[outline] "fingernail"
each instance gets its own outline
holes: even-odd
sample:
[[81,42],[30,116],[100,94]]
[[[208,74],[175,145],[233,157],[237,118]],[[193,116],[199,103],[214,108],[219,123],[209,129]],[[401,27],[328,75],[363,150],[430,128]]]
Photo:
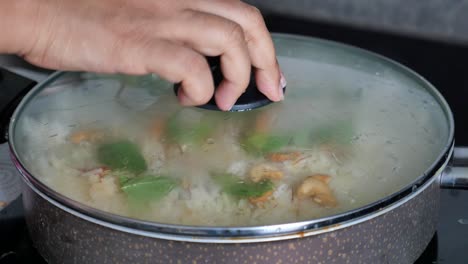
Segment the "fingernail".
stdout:
[[235,106],[233,105],[237,102],[230,103],[232,102],[226,103],[227,102],[223,102],[219,104],[218,105],[219,109],[222,111],[229,111]]
[[285,86],[286,88],[287,82],[283,73],[281,71],[280,76],[280,87],[282,90]]
[[223,111],[230,111],[233,107],[236,102],[236,101],[231,102],[231,101],[227,102],[222,102],[224,103],[220,105],[220,109]]
[[232,109],[237,100],[239,96],[238,92],[232,87],[233,84],[226,82],[222,82],[224,83],[221,83],[216,92],[215,97],[216,102],[219,108],[220,109],[224,111],[228,111]]
[[280,76],[279,93],[281,100],[285,99],[284,98],[284,90],[282,90],[286,87],[287,83],[287,82],[285,78],[283,73],[281,72]]
[[235,102],[229,105],[227,105],[229,106],[224,109],[222,110],[225,111],[230,111],[234,106]]

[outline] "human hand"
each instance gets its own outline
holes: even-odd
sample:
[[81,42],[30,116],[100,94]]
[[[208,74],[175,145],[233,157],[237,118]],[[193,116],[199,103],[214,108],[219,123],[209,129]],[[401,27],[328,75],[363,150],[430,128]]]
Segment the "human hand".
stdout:
[[225,78],[218,88],[215,96],[218,107],[223,110],[229,110],[248,85],[250,78],[251,64],[255,67],[256,82],[260,91],[273,101],[280,101],[283,97],[279,69],[272,40],[261,15],[256,8],[236,0],[139,0],[135,1],[117,0],[80,0],[48,0],[36,1],[20,0],[26,2],[24,6],[35,11],[28,17],[21,35],[23,39],[15,52],[30,62],[41,67],[64,70],[133,74],[138,75],[153,73],[175,83],[182,83],[178,98],[183,105],[197,105],[206,103],[213,95],[214,89],[211,74],[204,56],[221,56],[221,67]]

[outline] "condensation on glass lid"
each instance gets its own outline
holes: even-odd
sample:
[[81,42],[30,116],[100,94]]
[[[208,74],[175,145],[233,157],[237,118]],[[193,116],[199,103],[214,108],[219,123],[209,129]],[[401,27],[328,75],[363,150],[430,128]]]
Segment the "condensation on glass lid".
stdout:
[[85,204],[105,211],[146,220],[177,224],[219,226],[235,226],[273,224],[313,219],[351,210],[379,200],[403,188],[425,172],[446,144],[448,133],[446,117],[438,103],[419,81],[380,60],[359,56],[349,50],[334,52],[337,47],[317,44],[313,49],[301,41],[282,39],[280,44],[295,48],[278,47],[279,62],[288,80],[288,91],[285,101],[251,111],[238,113],[222,112],[179,106],[171,84],[155,76],[137,77],[72,73],[66,73],[54,82],[62,84],[73,79],[72,89],[51,89],[46,96],[33,97],[18,118],[15,130],[16,143],[21,160],[34,175],[48,186],[68,197]]

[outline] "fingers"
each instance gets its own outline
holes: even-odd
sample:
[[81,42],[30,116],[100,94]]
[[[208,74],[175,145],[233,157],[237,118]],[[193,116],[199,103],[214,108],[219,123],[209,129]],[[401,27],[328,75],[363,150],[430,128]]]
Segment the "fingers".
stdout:
[[124,72],[128,72],[127,68],[132,70],[134,74],[156,73],[161,77],[171,82],[177,83],[181,83],[181,89],[179,89],[178,98],[180,103],[187,106],[201,105],[207,103],[211,98],[214,92],[214,88],[210,70],[207,62],[204,56],[188,47],[179,44],[164,40],[157,40],[146,41],[138,40],[126,42],[115,48],[119,50],[125,50],[125,54],[118,51],[113,54],[120,54],[116,60],[116,65],[120,65]]
[[258,9],[240,1],[211,1],[199,0],[197,1],[191,1],[192,8],[205,12],[216,14],[238,23],[242,28],[245,34],[245,39],[248,49],[250,59],[252,64],[256,69],[255,75],[258,88],[270,99],[274,101],[282,100],[283,96],[283,88],[286,80],[281,80],[281,73],[276,58],[273,42],[261,14]]
[[249,81],[251,65],[255,66],[257,86],[271,99],[276,101],[281,98],[278,88],[280,76],[272,41],[261,16],[256,9],[237,0],[165,0],[119,1],[113,4],[108,1],[94,1],[90,0],[78,1],[67,0],[50,2],[61,2],[59,16],[53,16],[54,20],[39,24],[41,31],[52,28],[51,38],[41,38],[45,41],[34,41],[33,47],[22,55],[29,61],[36,61],[39,66],[48,66],[54,68],[104,72],[117,72],[129,74],[155,73],[172,82],[182,82],[182,87],[179,98],[182,103],[188,105],[197,105],[206,103],[213,94],[213,81],[204,56],[221,56],[221,67],[225,78],[222,82],[215,97],[219,108],[228,111],[247,86]]
[[[194,0],[185,3],[185,8],[170,19],[166,19],[160,23],[152,23],[152,33],[154,37],[169,40],[192,50],[202,56],[220,56],[224,79],[217,89],[215,97],[218,107],[222,110],[229,110],[249,84],[251,66],[255,66],[255,75],[258,88],[271,100],[278,101],[283,98],[279,67],[276,58],[273,42],[260,13],[253,7],[238,1],[216,1]],[[188,75],[183,82],[182,89],[179,95],[179,99],[184,105],[202,104],[210,99],[206,96],[212,93],[212,84],[207,87],[199,87],[200,82],[189,83],[192,77]],[[182,66],[186,71],[193,72],[203,71],[189,68],[194,67],[206,67],[206,62],[202,63],[197,60],[190,67]],[[174,58],[181,55],[173,53]],[[198,97],[197,93],[202,93]]]
[[[221,56],[221,68],[223,73],[224,79],[218,87],[215,99],[218,106],[221,110],[230,110],[238,98],[245,90],[250,80],[250,74],[251,64],[248,49],[245,40],[243,29],[236,23],[216,15],[201,12],[189,11],[184,12],[178,19],[173,21],[174,25],[168,27],[174,29],[168,32],[170,38],[181,42],[199,52],[205,55],[212,56]],[[187,88],[184,92],[188,93]]]

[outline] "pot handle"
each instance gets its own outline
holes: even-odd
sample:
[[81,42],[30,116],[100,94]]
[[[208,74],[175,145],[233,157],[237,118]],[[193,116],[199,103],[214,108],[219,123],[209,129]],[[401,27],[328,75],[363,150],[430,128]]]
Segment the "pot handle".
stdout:
[[23,98],[37,83],[37,82],[30,79],[7,70],[0,67],[0,145],[8,140],[8,129],[11,117],[14,111]]
[[444,171],[442,172],[440,180],[440,187],[447,189],[468,189],[468,147],[455,147],[454,150],[451,165],[446,167]]

